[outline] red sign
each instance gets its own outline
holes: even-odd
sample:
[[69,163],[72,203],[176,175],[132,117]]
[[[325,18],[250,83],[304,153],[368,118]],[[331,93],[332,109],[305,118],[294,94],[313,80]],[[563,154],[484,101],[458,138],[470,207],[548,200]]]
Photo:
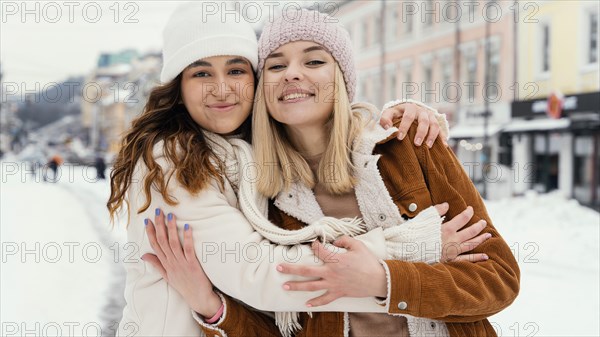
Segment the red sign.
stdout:
[[554,92],[548,97],[547,106],[547,115],[551,118],[556,119],[560,119],[562,114],[563,104],[563,98],[561,94],[559,93]]

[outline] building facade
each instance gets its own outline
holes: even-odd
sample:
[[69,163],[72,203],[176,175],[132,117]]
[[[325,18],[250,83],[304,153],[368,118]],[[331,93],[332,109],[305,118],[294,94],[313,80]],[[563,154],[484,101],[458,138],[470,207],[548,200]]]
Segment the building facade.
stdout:
[[[486,190],[483,160],[497,164],[501,155],[499,133],[501,126],[510,120],[510,104],[517,93],[513,85],[516,80],[514,58],[514,24],[516,12],[511,7],[514,3],[507,1],[341,1],[336,16],[349,31],[356,51],[359,82],[357,100],[368,101],[380,106],[385,102],[397,98],[410,98],[422,101],[436,108],[447,115],[451,125],[451,145],[472,179],[480,190]],[[494,191],[507,190],[508,179],[498,179]]]
[[599,208],[600,181],[598,173],[600,169],[600,89],[598,36],[599,3],[587,1],[541,1],[535,3],[535,17],[522,12],[518,26],[518,80],[520,87],[519,97],[512,104],[512,120],[503,130],[502,140],[510,146],[513,167],[518,170],[513,192],[518,194],[532,188],[542,192],[558,190],[568,197],[572,197],[587,205]]
[[[88,146],[97,151],[106,152],[110,155],[114,155],[120,150],[122,137],[130,126],[133,119],[141,113],[150,93],[151,89],[159,83],[159,75],[162,62],[160,53],[149,53],[134,58],[112,57],[108,54],[103,54],[99,59],[98,64],[102,65],[93,71],[86,80],[85,90],[81,106],[81,118],[83,126],[89,131]],[[116,55],[136,55],[138,54],[128,51]],[[107,60],[115,61],[106,65]]]

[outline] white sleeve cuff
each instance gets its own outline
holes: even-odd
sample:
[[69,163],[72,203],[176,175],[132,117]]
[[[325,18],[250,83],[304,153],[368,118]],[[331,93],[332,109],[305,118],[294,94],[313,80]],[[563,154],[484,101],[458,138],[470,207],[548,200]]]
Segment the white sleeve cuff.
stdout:
[[389,269],[387,265],[383,260],[379,260],[379,261],[382,265],[384,268],[386,273],[387,289],[387,295],[385,299],[383,299],[375,298],[376,303],[380,305],[385,307],[386,312],[389,312],[389,300],[391,293],[391,278]]
[[199,314],[193,310],[191,310],[192,314],[192,316],[196,321],[198,324],[206,328],[214,330],[219,331],[223,337],[227,337],[227,334],[223,330],[218,327],[219,324],[222,323],[225,318],[227,314],[227,303],[225,299],[221,293],[217,292],[224,306],[224,308],[223,313],[218,321],[214,323],[210,324],[211,323],[206,323],[204,317]]
[[429,110],[433,112],[442,132],[447,135],[447,138],[449,138],[449,124],[445,114],[439,114],[438,110],[423,103],[412,99],[400,99],[392,101],[385,104],[382,109],[382,114],[384,110],[397,106],[401,104],[408,103],[412,103]]
[[440,216],[436,208],[432,206],[421,212],[412,219],[401,225],[388,228],[384,230],[384,235],[386,239],[386,246],[388,254],[388,258],[410,262],[423,262],[432,264],[440,261],[442,240],[441,235],[441,228],[444,217]]

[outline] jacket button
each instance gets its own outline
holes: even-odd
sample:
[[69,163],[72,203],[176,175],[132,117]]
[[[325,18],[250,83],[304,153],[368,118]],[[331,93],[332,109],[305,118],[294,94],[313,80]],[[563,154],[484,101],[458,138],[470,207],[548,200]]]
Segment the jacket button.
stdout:
[[364,164],[364,168],[367,168],[368,166],[368,162],[365,162]]
[[430,322],[430,325],[431,329],[435,329],[436,327],[436,323],[434,322]]
[[410,212],[413,212],[417,210],[417,208],[418,208],[416,203],[411,203],[408,208]]
[[386,215],[384,214],[380,214],[378,217],[380,221],[385,221],[386,219]]
[[402,301],[403,302],[399,302],[398,305],[398,309],[403,310],[405,310],[407,307],[407,303]]

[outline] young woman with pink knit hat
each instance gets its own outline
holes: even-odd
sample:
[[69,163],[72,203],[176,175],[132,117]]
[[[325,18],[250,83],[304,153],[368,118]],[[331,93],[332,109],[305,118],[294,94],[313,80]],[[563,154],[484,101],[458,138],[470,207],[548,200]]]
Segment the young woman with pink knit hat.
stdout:
[[[185,221],[177,207],[178,220],[172,215],[165,226],[162,214],[155,218],[155,224],[146,226],[150,243],[159,257],[144,256],[183,297],[188,305],[207,319],[195,315],[206,334],[235,336],[270,335],[330,336],[389,335],[495,335],[494,330],[485,318],[503,309],[514,300],[519,288],[519,270],[509,248],[491,224],[481,198],[453,155],[439,140],[430,148],[395,140],[395,128],[384,129],[363,120],[373,112],[368,104],[351,104],[355,87],[352,53],[347,33],[323,14],[301,11],[308,19],[291,22],[280,18],[266,27],[260,40],[259,80],[253,112],[253,144],[259,169],[274,168],[266,175],[251,171],[258,185],[248,184],[248,179],[237,179],[240,208],[256,232],[270,241],[288,245],[299,257],[297,263],[279,263],[275,274],[272,265],[284,248],[276,245],[272,258],[249,264],[251,269],[239,274],[239,265],[271,252],[253,244],[254,253],[232,263],[219,253],[231,251],[217,245],[200,251],[192,244],[192,229],[185,230],[183,250],[179,242],[176,225]],[[465,240],[440,240],[444,248],[450,243],[456,254],[440,258],[440,250],[418,245],[429,236],[436,236],[434,226],[422,225],[439,216],[433,205],[447,200],[448,213],[453,219],[437,229],[437,237],[447,231],[468,235],[477,247],[465,247]],[[303,258],[309,253],[301,243],[318,238],[330,239],[333,233],[354,232],[353,221],[334,222],[335,218],[362,218],[361,228],[373,237],[377,232],[384,232],[385,243],[373,246],[371,241],[343,236],[333,243],[346,251],[334,253],[316,240],[311,250],[324,261],[318,264]],[[222,231],[223,219],[207,216],[214,226],[194,226],[194,242],[210,243],[211,230],[226,235],[236,234]],[[206,298],[215,294],[206,275],[223,292],[262,310],[277,311],[274,319],[251,310],[227,296],[220,295],[210,310]],[[228,143],[237,148],[238,165],[250,153],[241,143],[230,139]],[[264,199],[252,199],[256,190],[274,199],[270,205],[264,205]],[[268,207],[269,216],[279,227],[271,227],[260,219]],[[459,254],[472,248],[474,264]],[[224,266],[217,270],[210,262],[220,260]],[[413,126],[408,134],[414,138],[417,128]],[[297,314],[292,311],[309,311],[313,314]],[[382,254],[377,253],[377,247],[387,250]],[[333,222],[320,222],[325,216]],[[429,209],[431,217],[422,217]],[[417,235],[405,241],[406,235]],[[195,258],[201,258],[203,269]],[[309,306],[298,306],[305,300]],[[457,232],[466,223],[467,229]]]

